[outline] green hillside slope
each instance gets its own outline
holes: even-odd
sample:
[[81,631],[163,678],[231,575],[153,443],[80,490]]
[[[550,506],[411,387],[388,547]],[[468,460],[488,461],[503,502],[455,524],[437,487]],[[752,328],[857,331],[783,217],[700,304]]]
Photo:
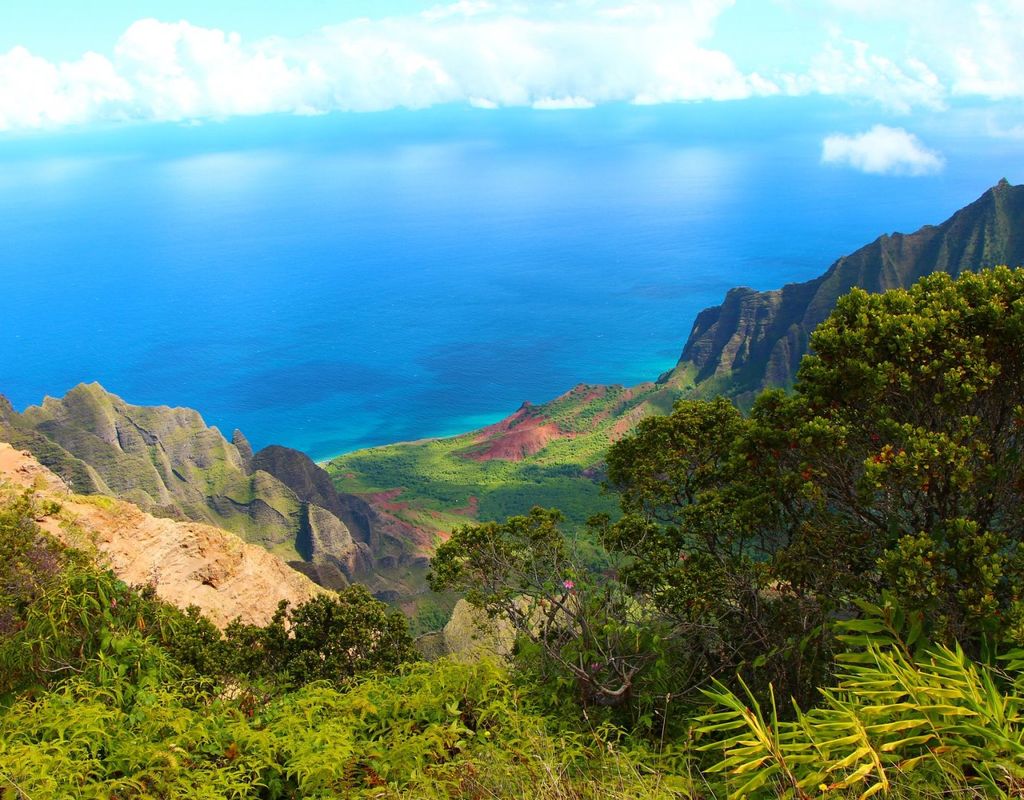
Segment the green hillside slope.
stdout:
[[958,272],[1003,263],[1024,264],[1024,186],[1012,186],[1004,180],[939,226],[927,226],[914,233],[888,235],[838,260],[818,279],[763,293],[744,287],[731,290],[722,305],[700,312],[677,366],[654,382],[627,389],[620,386],[580,386],[548,403],[528,405],[495,425],[451,438],[392,445],[344,455],[325,465],[340,491],[359,494],[418,529],[441,535],[465,519],[496,520],[527,512],[532,505],[559,506],[577,526],[591,514],[615,509],[615,500],[601,494],[602,457],[609,444],[650,413],[667,413],[676,399],[724,394],[744,405],[760,388],[791,385],[812,331],[831,311],[837,299],[855,285],[873,292],[912,285],[920,276],[935,271]]
[[1024,263],[1024,186],[1012,186],[1004,180],[938,226],[927,226],[911,234],[883,235],[870,244],[836,261],[824,275],[804,283],[790,284],[778,290],[759,292],[744,287],[731,290],[721,305],[704,310],[698,316],[678,364],[670,375],[692,375],[702,395],[723,393],[744,403],[762,388],[791,385],[813,329],[828,316],[838,298],[855,286],[874,292],[908,287],[922,276],[938,270],[956,275],[963,271],[998,265],[1016,266]]

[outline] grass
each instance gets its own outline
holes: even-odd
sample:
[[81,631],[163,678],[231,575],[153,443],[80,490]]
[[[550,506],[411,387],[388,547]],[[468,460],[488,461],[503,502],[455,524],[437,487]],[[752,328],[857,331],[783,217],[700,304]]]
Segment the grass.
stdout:
[[545,424],[554,423],[564,435],[549,442],[543,449],[518,461],[492,459],[483,461],[470,457],[495,437],[480,442],[481,431],[446,438],[391,445],[345,454],[324,465],[340,491],[357,494],[371,494],[399,490],[392,513],[419,528],[441,532],[470,520],[490,521],[528,512],[533,506],[558,507],[564,512],[571,527],[582,528],[587,518],[597,513],[616,513],[617,499],[602,489],[604,455],[610,443],[646,415],[670,412],[673,401],[685,393],[679,381],[661,385],[644,384],[636,388],[581,386],[545,404],[530,408],[525,416]]
[[[452,437],[395,444],[346,454],[323,464],[339,491],[362,496],[388,493],[388,498],[374,500],[377,507],[441,541],[456,527],[473,522],[496,521],[527,513],[534,507],[558,508],[565,516],[567,533],[577,536],[579,554],[585,563],[602,566],[585,523],[593,515],[603,513],[615,518],[619,513],[617,496],[603,488],[605,454],[609,446],[646,416],[671,412],[674,401],[693,391],[692,375],[681,372],[662,384],[647,383],[633,388],[581,385],[545,404],[525,407],[503,423],[512,430],[554,424],[561,435],[520,461],[476,458],[502,435],[502,424]],[[427,570],[419,566],[401,570],[377,569],[381,576],[401,590],[400,605],[414,621],[416,633],[426,632],[439,618],[425,579]]]

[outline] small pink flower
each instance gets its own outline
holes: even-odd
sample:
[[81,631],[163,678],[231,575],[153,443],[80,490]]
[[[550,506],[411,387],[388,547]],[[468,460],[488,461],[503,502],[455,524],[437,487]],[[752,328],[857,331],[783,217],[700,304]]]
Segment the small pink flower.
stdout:
[[565,589],[569,591],[573,590],[575,587],[575,582],[570,579],[565,579],[562,584]]
[[116,598],[112,598],[110,602],[110,604],[111,608],[116,609],[117,607],[117,602]]

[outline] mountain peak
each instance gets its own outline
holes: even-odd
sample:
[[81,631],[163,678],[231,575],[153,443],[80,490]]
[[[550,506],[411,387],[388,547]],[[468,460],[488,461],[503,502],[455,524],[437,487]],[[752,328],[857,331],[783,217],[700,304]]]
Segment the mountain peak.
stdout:
[[793,382],[813,329],[829,315],[838,298],[855,286],[874,292],[911,285],[922,276],[938,270],[952,274],[1004,264],[1014,266],[1024,263],[1024,186],[1013,186],[1004,178],[983,195],[938,226],[926,225],[914,233],[885,235],[853,253],[837,260],[826,273],[816,279],[764,293],[738,287],[730,290],[721,305],[701,311],[673,374],[696,375],[697,391],[705,394],[723,392],[744,402],[768,386],[789,385]]

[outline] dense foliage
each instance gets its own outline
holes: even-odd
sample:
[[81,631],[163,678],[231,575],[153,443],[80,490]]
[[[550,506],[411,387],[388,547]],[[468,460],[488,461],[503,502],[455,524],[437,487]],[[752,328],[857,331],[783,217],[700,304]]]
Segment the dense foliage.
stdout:
[[281,687],[295,687],[323,679],[340,686],[360,673],[378,669],[389,670],[416,657],[404,618],[371,597],[363,587],[351,587],[336,595],[321,595],[291,610],[283,603],[268,626],[231,623],[223,635],[194,608],[184,612],[157,600],[151,587],[135,589],[95,566],[93,558],[83,552],[61,547],[34,523],[35,502],[29,493],[12,499],[0,513],[0,551],[9,555],[0,577],[0,698],[33,689],[46,689],[71,676],[171,675],[202,680],[205,685],[235,681],[239,676]]
[[457,586],[465,590],[467,600],[492,615],[506,618],[521,637],[518,645],[521,665],[536,670],[540,684],[575,689],[584,705],[627,710],[620,718],[636,725],[642,716],[650,726],[664,699],[656,703],[661,674],[669,668],[670,654],[663,649],[665,632],[618,584],[582,569],[559,525],[560,513],[536,508],[527,516],[459,529],[433,560],[432,584],[439,587]]
[[357,587],[279,611],[266,627],[235,623],[220,632],[193,610],[181,612],[99,570],[88,555],[58,546],[33,522],[40,510],[31,493],[0,498],[0,800],[47,797],[430,798],[609,798],[1021,796],[1024,791],[1024,536],[1021,435],[1024,430],[1024,270],[997,269],[958,278],[932,275],[907,291],[849,294],[816,333],[793,392],[764,392],[745,416],[724,400],[679,402],[670,415],[646,419],[607,453],[607,473],[622,515],[594,517],[585,547],[558,511],[539,509],[503,521],[459,526],[432,562],[431,583],[510,623],[517,636],[511,670],[487,660],[472,664],[417,661],[405,621]]
[[724,400],[679,402],[671,415],[643,420],[634,433],[613,446],[607,456],[609,483],[621,493],[621,520],[593,520],[615,569],[585,576],[569,556],[572,543],[555,528],[556,517],[541,511],[500,524],[459,528],[434,560],[434,586],[467,590],[470,601],[512,620],[523,639],[547,653],[546,668],[558,670],[582,703],[617,706],[617,719],[665,728],[669,698],[699,704],[712,677],[737,686],[738,672],[759,698],[773,690],[812,705],[834,666],[834,620],[858,615],[860,602],[891,596],[907,613],[920,613],[925,636],[980,657],[1001,643],[1021,643],[1024,584],[1021,439],[1024,423],[1024,271],[999,268],[954,279],[939,272],[911,288],[873,295],[854,289],[817,331],[793,392],[765,391],[745,417]]
[[150,589],[129,587],[98,567],[90,555],[60,546],[33,521],[42,511],[32,494],[5,495],[0,487],[0,656],[0,799],[9,800],[48,798],[239,798],[428,797],[668,798],[685,796],[686,781],[650,769],[645,754],[625,747],[617,730],[579,730],[540,716],[500,666],[487,661],[471,665],[417,662],[403,619],[359,588],[316,598],[293,609],[283,606],[266,627],[233,623],[222,634],[193,609],[182,612],[157,600]]
[[793,720],[783,720],[774,692],[763,705],[746,685],[739,695],[720,684],[706,694],[718,707],[699,719],[698,733],[713,739],[700,749],[723,754],[708,773],[725,776],[728,795],[736,798],[768,794],[799,797],[850,791],[861,799],[896,789],[911,796],[976,794],[995,797],[1019,797],[1024,780],[1024,649],[1011,650],[998,664],[974,664],[959,646],[922,645],[919,615],[908,616],[891,608],[865,607],[871,614],[862,621],[839,626],[848,649],[839,658],[840,668],[832,686],[822,690],[822,701],[808,712],[796,706]]

